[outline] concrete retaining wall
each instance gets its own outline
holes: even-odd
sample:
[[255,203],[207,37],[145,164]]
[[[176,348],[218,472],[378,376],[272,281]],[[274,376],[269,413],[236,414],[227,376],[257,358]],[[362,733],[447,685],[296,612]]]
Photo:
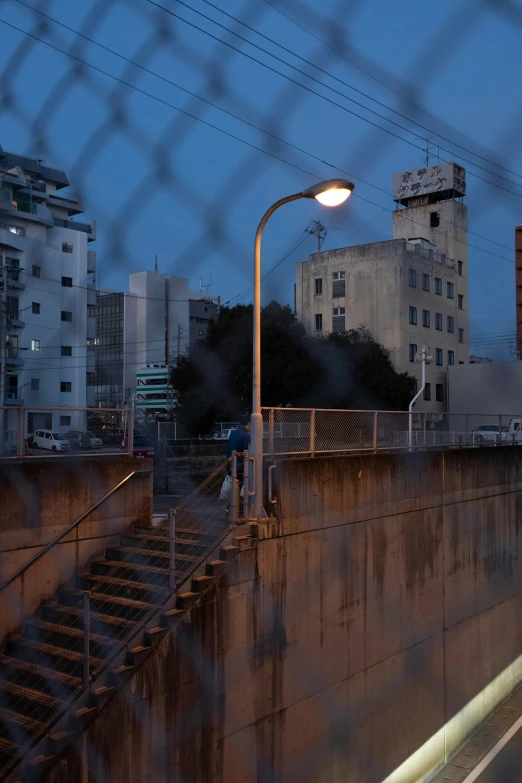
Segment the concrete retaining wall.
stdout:
[[[423,780],[521,678],[522,628],[521,507],[522,449],[505,447],[413,454],[387,454],[285,461],[278,466],[279,519],[263,523],[257,548],[241,553],[87,729],[88,758],[97,782],[186,781],[193,783],[270,783],[275,780],[323,783],[381,783],[386,779],[403,782]],[[55,783],[79,779],[79,756],[71,749],[47,779]],[[420,748],[415,769],[404,762]],[[493,681],[501,684],[487,692],[485,688]]]
[[[152,469],[152,461],[119,458],[103,460],[63,460],[2,465],[0,469],[0,584],[32,557],[44,546],[134,470]],[[116,539],[116,535],[137,520],[148,525],[152,511],[152,475],[133,479],[93,513],[25,573],[0,594],[0,645],[7,634],[17,630],[25,617],[34,613],[41,602],[49,598],[93,557],[103,552],[106,545]]]

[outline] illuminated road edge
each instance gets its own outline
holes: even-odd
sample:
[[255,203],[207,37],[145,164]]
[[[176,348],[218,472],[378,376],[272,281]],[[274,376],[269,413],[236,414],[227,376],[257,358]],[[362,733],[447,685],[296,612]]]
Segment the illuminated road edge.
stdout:
[[449,761],[454,754],[487,717],[507,699],[512,691],[522,682],[522,654],[469,702],[435,734],[387,777],[381,783],[424,783]]

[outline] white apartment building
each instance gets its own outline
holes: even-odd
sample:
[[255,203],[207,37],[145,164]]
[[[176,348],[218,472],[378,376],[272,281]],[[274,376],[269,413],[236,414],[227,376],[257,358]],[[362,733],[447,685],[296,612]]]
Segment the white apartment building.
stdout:
[[309,261],[296,264],[295,310],[309,334],[318,335],[366,326],[376,339],[386,348],[397,371],[407,372],[421,380],[421,366],[413,360],[424,342],[430,348],[434,363],[427,366],[427,381],[424,398],[415,405],[418,411],[443,411],[447,409],[447,367],[468,362],[468,266],[467,209],[460,199],[465,193],[464,171],[453,163],[394,175],[394,195],[399,208],[393,213],[393,239],[386,241],[311,254]]
[[5,404],[14,407],[23,405],[34,407],[36,411],[28,414],[28,429],[47,427],[59,430],[83,425],[66,413],[37,413],[38,406],[85,407],[94,403],[95,354],[88,349],[95,346],[95,287],[96,257],[88,244],[96,239],[95,223],[78,222],[74,217],[84,211],[82,199],[66,190],[69,183],[65,173],[49,167],[34,159],[5,152],[0,147],[0,250],[7,280],[4,329],[7,343]]
[[[167,382],[168,370],[178,356],[187,352],[192,342],[203,337],[210,321],[218,313],[219,303],[201,292],[190,292],[188,279],[154,272],[145,271],[129,275],[129,292],[98,291],[96,306],[96,404],[100,406],[119,407],[134,400],[138,417],[148,411],[155,415],[164,415],[173,407],[173,398]],[[154,384],[163,388],[153,389]]]

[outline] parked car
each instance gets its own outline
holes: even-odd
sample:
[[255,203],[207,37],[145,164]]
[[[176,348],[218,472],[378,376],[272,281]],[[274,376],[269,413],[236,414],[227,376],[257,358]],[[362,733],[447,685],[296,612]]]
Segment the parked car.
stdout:
[[[134,434],[133,443],[133,457],[152,457],[154,454],[154,449],[151,440],[146,436]],[[122,451],[128,451],[128,438],[126,435],[122,441],[121,448]]]
[[499,427],[499,425],[481,425],[473,429],[472,434],[474,443],[479,443],[488,442],[495,443],[502,442],[506,440],[509,428],[506,426]]
[[98,449],[102,448],[102,440],[91,432],[77,431],[72,430],[65,433],[63,437],[68,440],[72,448],[77,450],[86,449]]
[[36,448],[50,450],[54,452],[62,452],[69,451],[71,447],[69,441],[65,438],[63,434],[47,430],[36,430],[36,431],[32,437],[32,440]]
[[228,438],[230,434],[235,428],[226,428],[228,429],[224,429],[215,431],[211,438],[214,440],[228,440]]

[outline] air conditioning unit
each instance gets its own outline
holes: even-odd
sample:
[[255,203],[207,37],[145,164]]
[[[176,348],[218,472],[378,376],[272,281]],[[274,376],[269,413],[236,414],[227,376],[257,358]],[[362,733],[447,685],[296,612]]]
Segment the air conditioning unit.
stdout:
[[17,399],[18,396],[16,392],[7,392],[4,396],[8,399]]

